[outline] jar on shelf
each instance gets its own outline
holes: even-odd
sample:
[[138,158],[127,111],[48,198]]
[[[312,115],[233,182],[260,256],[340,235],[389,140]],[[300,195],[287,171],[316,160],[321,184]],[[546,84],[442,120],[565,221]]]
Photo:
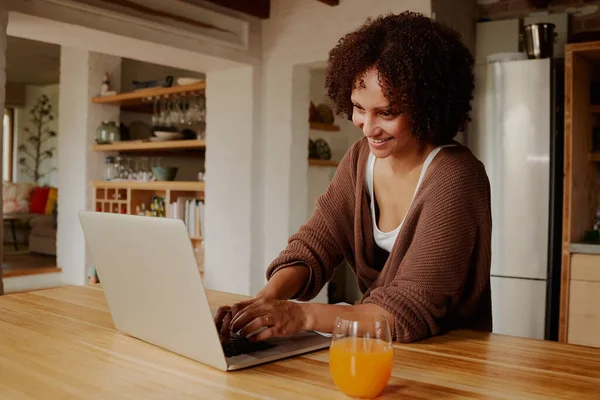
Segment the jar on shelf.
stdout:
[[96,131],[96,144],[106,144],[120,141],[120,129],[114,121],[103,121],[98,127]]
[[107,156],[105,160],[105,179],[106,181],[110,181],[115,180],[119,178],[119,173],[115,159],[113,156]]

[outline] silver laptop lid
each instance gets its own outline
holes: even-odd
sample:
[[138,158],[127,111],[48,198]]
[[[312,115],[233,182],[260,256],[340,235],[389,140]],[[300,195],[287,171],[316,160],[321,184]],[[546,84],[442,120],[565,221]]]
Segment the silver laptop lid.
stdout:
[[203,286],[185,224],[178,219],[147,217],[91,212],[80,212],[79,216],[91,257],[101,282],[112,318],[117,329],[145,341],[222,370],[227,370],[227,365]]

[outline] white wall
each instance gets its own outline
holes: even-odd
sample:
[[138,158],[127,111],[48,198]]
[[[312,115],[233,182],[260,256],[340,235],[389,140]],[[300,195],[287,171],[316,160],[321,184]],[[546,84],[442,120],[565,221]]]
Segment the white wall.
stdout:
[[58,192],[57,265],[62,268],[62,278],[65,283],[79,285],[85,284],[86,261],[85,241],[78,217],[78,211],[92,209],[92,190],[91,181],[101,178],[104,161],[103,154],[90,151],[95,139],[95,130],[102,120],[119,120],[119,110],[118,106],[92,104],[90,98],[98,94],[100,84],[105,70],[115,77],[117,91],[120,83],[120,58],[100,54],[63,46],[61,50],[60,99],[60,108],[64,110],[59,119],[59,129],[61,133],[58,138],[59,151],[58,168],[60,172],[58,176]]
[[252,278],[251,256],[254,237],[260,228],[252,224],[252,208],[254,183],[252,177],[254,159],[252,151],[255,138],[254,134],[257,123],[254,111],[256,103],[258,70],[250,66],[242,68],[208,73],[206,94],[207,102],[207,143],[206,162],[207,183],[205,216],[206,222],[204,277],[206,286],[211,289],[236,293],[251,294]]
[[[40,86],[28,85],[25,86],[25,105],[21,108],[15,110],[15,133],[14,144],[16,151],[14,159],[13,172],[13,180],[17,182],[34,182],[30,175],[22,172],[22,168],[18,163],[19,157],[26,157],[29,166],[33,167],[34,163],[32,159],[23,155],[18,151],[18,147],[22,144],[26,145],[29,151],[33,153],[33,145],[27,142],[29,135],[24,131],[25,127],[29,127],[30,131],[35,133],[35,128],[30,121],[31,117],[30,111],[36,104],[39,98],[43,95],[47,95],[53,108],[54,120],[49,122],[46,127],[60,134],[58,127],[59,115],[59,84]],[[58,143],[58,137],[49,139],[43,146],[42,151],[45,149],[55,148],[54,156],[50,159],[46,159],[41,163],[40,172],[45,175],[39,182],[40,185],[48,185],[56,187],[57,183],[58,151],[57,147]]]
[[[392,12],[398,13],[409,9],[431,15],[430,1],[418,0],[344,0],[339,6],[331,7],[317,1],[295,0],[272,0],[271,5],[271,18],[263,22],[263,66],[262,71],[263,93],[263,114],[261,144],[262,151],[258,156],[262,163],[260,176],[264,179],[257,179],[262,192],[265,240],[263,258],[261,262],[263,275],[268,264],[285,246],[288,238],[307,218],[306,195],[307,190],[308,116],[309,97],[307,91],[303,100],[295,98],[292,92],[293,85],[294,66],[310,64],[325,61],[330,50],[344,34],[358,27],[368,18]],[[309,85],[309,78],[299,76],[305,85]],[[294,118],[293,113],[304,114],[301,118]],[[294,102],[299,109],[293,107]]]
[[451,1],[443,0],[431,0],[432,13],[434,18],[441,23],[459,32],[465,45],[474,53],[475,49],[476,21],[479,17],[480,12],[476,0],[455,0]]

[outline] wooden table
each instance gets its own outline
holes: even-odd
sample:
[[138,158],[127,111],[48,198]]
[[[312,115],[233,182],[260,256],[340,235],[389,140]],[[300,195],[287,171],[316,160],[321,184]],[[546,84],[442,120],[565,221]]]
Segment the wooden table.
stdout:
[[[101,289],[97,287],[65,287],[0,297],[0,399],[72,399],[292,399],[305,398],[340,399],[345,398],[334,386],[328,371],[328,352],[324,351],[235,372],[222,372],[119,333],[115,331]],[[384,394],[384,398],[451,399],[600,399],[600,349],[471,332],[455,332],[414,344],[396,346],[393,375]],[[212,307],[229,303],[242,297],[213,292],[209,294]]]

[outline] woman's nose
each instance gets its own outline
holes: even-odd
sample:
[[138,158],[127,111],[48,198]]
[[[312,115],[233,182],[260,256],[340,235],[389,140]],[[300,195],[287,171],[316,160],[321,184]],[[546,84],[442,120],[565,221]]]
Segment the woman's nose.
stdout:
[[363,132],[364,135],[368,137],[375,136],[378,134],[379,128],[377,125],[377,122],[375,118],[368,115],[364,116],[364,121],[361,128]]

